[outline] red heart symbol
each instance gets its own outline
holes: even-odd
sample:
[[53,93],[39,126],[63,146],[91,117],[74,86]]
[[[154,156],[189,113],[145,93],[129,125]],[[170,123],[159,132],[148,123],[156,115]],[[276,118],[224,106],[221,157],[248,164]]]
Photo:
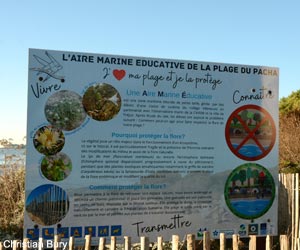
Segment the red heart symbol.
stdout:
[[116,79],[120,81],[120,80],[124,78],[126,74],[126,71],[122,69],[120,70],[115,69],[114,71],[113,69],[113,74]]

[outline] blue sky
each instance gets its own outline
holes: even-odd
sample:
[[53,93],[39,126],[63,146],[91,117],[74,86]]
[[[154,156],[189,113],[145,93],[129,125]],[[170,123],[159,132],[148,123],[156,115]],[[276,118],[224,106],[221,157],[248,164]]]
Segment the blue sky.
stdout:
[[280,97],[285,97],[295,91],[300,89],[300,84],[298,74],[299,70],[300,46],[300,17],[299,13],[300,2],[296,0],[290,1],[264,0],[240,1],[236,0],[216,1],[187,0],[183,1],[174,0],[170,1],[162,0],[141,1],[135,0],[111,0],[107,1],[95,0],[56,0],[48,1],[26,0],[11,0],[1,2],[0,17],[0,83],[2,87],[0,102],[1,108],[0,138],[12,138],[13,142],[24,143],[22,139],[26,134],[27,104],[28,48],[34,48],[135,56],[153,57],[239,64],[274,66],[280,68],[280,84],[279,93]]

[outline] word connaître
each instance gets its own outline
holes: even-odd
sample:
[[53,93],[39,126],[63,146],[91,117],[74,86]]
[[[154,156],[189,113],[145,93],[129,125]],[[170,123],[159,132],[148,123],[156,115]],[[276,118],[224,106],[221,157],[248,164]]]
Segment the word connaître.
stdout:
[[242,95],[239,90],[235,90],[233,94],[233,101],[236,105],[237,104],[244,101],[254,100],[271,99],[275,96],[274,95],[272,92],[273,91],[268,90],[265,88],[261,88],[258,93],[254,93],[250,94]]

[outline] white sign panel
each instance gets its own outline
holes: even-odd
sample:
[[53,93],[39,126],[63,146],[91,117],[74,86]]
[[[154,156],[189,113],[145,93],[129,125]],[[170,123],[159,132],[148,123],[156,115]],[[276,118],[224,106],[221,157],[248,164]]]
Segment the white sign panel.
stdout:
[[207,229],[215,239],[223,231],[229,236],[237,232],[239,236],[277,234],[277,177],[278,155],[278,86],[279,72],[278,68],[205,62],[68,52],[30,49],[29,57],[27,161],[26,168],[26,190],[25,237],[52,239],[54,234],[60,234],[63,239],[72,236],[79,242],[88,233],[94,238],[116,236],[130,236],[135,240],[144,234],[154,240],[158,235],[168,239],[174,234],[185,235],[192,232],[199,240]]

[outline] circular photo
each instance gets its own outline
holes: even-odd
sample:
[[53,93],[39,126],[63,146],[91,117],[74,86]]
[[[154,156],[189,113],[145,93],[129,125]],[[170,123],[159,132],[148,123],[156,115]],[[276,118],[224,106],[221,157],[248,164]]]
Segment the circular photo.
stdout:
[[117,90],[109,84],[104,83],[100,83],[92,86],[87,89],[83,96],[82,102],[87,114],[93,119],[100,121],[105,121],[113,119],[119,112],[121,107],[121,97]]
[[86,117],[86,114],[82,104],[82,100],[81,96],[76,93],[72,91],[64,90],[60,90],[62,91],[57,92],[48,98],[44,110],[46,118],[49,122],[53,126],[63,130],[69,131],[74,129],[80,126]]
[[259,106],[253,105],[246,105],[241,107],[234,111],[228,119],[226,125],[226,129],[225,133],[226,139],[227,144],[232,152],[238,157],[244,160],[251,161],[255,161],[260,159],[266,156],[272,149],[275,143],[276,137],[276,129],[274,121],[270,114],[266,110]]
[[51,181],[61,181],[67,178],[71,172],[72,170],[72,163],[69,157],[65,154],[61,152],[55,155],[45,156],[42,161],[41,164],[41,171],[44,177]]
[[68,212],[69,208],[69,200],[66,192],[61,188],[55,185],[49,184],[45,184],[47,185],[42,185],[34,189],[29,195],[26,201],[26,210],[29,216],[33,222],[42,225],[46,226],[56,224],[64,218]]
[[237,216],[241,218],[248,219],[254,219],[259,217],[266,213],[272,205],[275,195],[275,185],[274,180],[272,176],[267,169],[262,166],[258,164],[252,163],[248,163],[240,166],[233,170],[227,180],[225,186],[225,190],[224,192],[226,203],[231,212]]
[[40,128],[39,128],[35,134],[33,139],[33,143],[36,150],[42,154],[47,155],[53,155],[61,151],[65,143],[65,138],[63,133],[60,129],[50,126],[44,126]]

